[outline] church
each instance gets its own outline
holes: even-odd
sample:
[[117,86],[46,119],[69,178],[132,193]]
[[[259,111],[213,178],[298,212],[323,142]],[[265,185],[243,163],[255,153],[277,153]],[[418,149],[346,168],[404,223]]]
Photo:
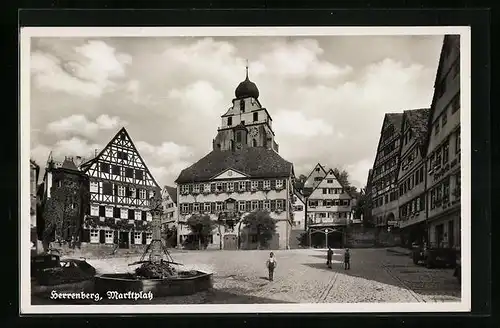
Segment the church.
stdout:
[[278,153],[279,149],[272,126],[272,119],[267,109],[260,104],[258,86],[249,80],[247,67],[245,80],[239,84],[235,91],[235,97],[229,110],[221,116],[221,124],[212,143],[212,151],[191,166],[182,170],[176,181],[179,228],[177,229],[179,246],[189,238],[191,231],[185,223],[191,215],[209,215],[212,220],[217,222],[206,248],[221,249],[252,249],[257,247],[257,238],[243,227],[241,219],[253,211],[262,210],[268,211],[277,224],[276,232],[268,245],[272,249],[289,249],[289,241],[293,223],[293,185],[294,173],[293,164],[282,158]]

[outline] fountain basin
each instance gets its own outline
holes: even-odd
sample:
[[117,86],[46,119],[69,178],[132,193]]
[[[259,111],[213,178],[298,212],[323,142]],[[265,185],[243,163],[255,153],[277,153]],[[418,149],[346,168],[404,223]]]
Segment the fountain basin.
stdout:
[[154,297],[175,296],[189,295],[208,290],[213,287],[212,273],[207,273],[199,271],[193,271],[189,272],[179,272],[179,276],[160,279],[150,279],[138,276],[132,273],[126,273],[104,274],[94,277],[94,291],[102,295],[106,295],[108,291],[115,291],[120,293],[135,292],[151,292]]

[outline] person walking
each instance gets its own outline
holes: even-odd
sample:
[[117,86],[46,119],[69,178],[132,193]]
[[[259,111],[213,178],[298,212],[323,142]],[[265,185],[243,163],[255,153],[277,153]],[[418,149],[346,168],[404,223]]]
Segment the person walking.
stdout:
[[332,268],[332,262],[333,252],[330,246],[328,247],[327,256],[327,262],[328,268]]
[[350,253],[348,248],[346,248],[344,254],[344,268],[345,270],[349,270],[350,268]]
[[269,281],[273,281],[274,275],[274,271],[277,266],[277,262],[274,256],[274,253],[272,252],[271,251],[270,256],[266,262],[266,265],[268,269],[269,275]]

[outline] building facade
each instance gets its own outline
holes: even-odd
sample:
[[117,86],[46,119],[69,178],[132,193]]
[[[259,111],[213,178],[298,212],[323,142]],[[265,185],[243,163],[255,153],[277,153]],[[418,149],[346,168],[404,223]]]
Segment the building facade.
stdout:
[[304,231],[305,229],[305,201],[304,197],[299,191],[295,190],[294,192],[293,201],[293,223],[292,230]]
[[293,223],[293,165],[282,158],[278,153],[278,145],[274,139],[274,132],[272,128],[272,120],[267,110],[262,107],[258,99],[259,92],[255,84],[248,79],[248,68],[246,78],[236,89],[232,107],[221,117],[221,126],[212,144],[213,150],[199,161],[182,171],[176,181],[178,194],[177,196],[179,212],[178,245],[182,244],[191,234],[190,228],[186,225],[188,218],[194,215],[207,215],[217,224],[210,237],[207,247],[223,249],[252,248],[256,245],[255,236],[250,236],[241,223],[243,218],[251,212],[259,210],[268,211],[277,224],[276,233],[273,237],[270,247],[284,249],[289,248],[289,238]]
[[458,35],[445,35],[443,43],[435,83],[435,87],[429,118],[429,128],[427,151],[427,178],[426,187],[427,191],[429,240],[430,244],[439,247],[460,247],[461,197],[460,122],[460,40]]
[[399,190],[399,226],[401,230],[401,241],[404,246],[411,246],[412,243],[422,244],[427,236],[426,218],[427,219],[426,207],[425,184],[427,171],[426,170],[426,150],[425,146],[427,135],[427,128],[429,113],[429,109],[424,108],[422,109],[407,110],[403,112],[402,128],[401,133],[401,150],[399,170],[397,182]]
[[30,238],[32,245],[32,250],[36,251],[38,248],[37,226],[37,207],[38,199],[37,195],[38,187],[38,181],[40,169],[39,165],[34,161],[30,159],[30,224],[31,238]]
[[44,248],[47,249],[51,241],[56,241],[62,244],[69,244],[74,245],[82,242],[82,226],[84,218],[88,205],[88,177],[76,167],[72,158],[66,157],[63,162],[57,162],[50,158],[45,169],[43,181],[39,187],[38,193],[40,201],[39,212],[37,215],[37,231],[38,239],[44,242]]
[[[305,189],[309,188],[307,202],[307,215],[308,219],[307,228],[311,236],[310,241],[311,245],[322,246],[342,247],[345,243],[345,228],[349,225],[352,214],[353,198],[346,189],[340,182],[333,169],[326,170],[322,165],[318,163],[308,177],[305,183]],[[325,237],[328,233],[329,237]]]
[[135,246],[148,244],[152,240],[150,204],[150,199],[154,197],[160,197],[161,190],[136,148],[126,129],[122,128],[96,157],[86,162],[81,164],[81,169],[89,178],[89,185],[90,201],[87,211],[83,229],[82,241],[87,245],[92,245],[106,247],[130,248]]
[[385,115],[382,128],[371,178],[371,190],[373,207],[372,212],[372,216],[376,226],[383,230],[397,229],[399,221],[399,208],[398,203],[399,191],[397,183],[399,163],[400,161],[401,131],[402,113],[389,113]]
[[170,227],[171,226],[177,226],[178,217],[177,196],[177,188],[169,186],[164,186],[162,193],[162,201],[163,211],[162,224],[166,224]]

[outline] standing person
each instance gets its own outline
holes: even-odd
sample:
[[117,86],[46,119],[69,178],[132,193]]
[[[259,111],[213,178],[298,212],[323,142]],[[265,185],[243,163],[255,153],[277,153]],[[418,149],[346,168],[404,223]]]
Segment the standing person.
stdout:
[[266,263],[269,273],[269,281],[273,281],[273,278],[274,270],[277,266],[277,262],[274,256],[274,254],[275,253],[271,252],[269,257]]
[[349,270],[350,268],[350,253],[348,248],[346,248],[344,254],[344,268],[345,270]]
[[328,268],[332,268],[332,262],[333,252],[330,246],[328,247],[327,256],[327,262]]

